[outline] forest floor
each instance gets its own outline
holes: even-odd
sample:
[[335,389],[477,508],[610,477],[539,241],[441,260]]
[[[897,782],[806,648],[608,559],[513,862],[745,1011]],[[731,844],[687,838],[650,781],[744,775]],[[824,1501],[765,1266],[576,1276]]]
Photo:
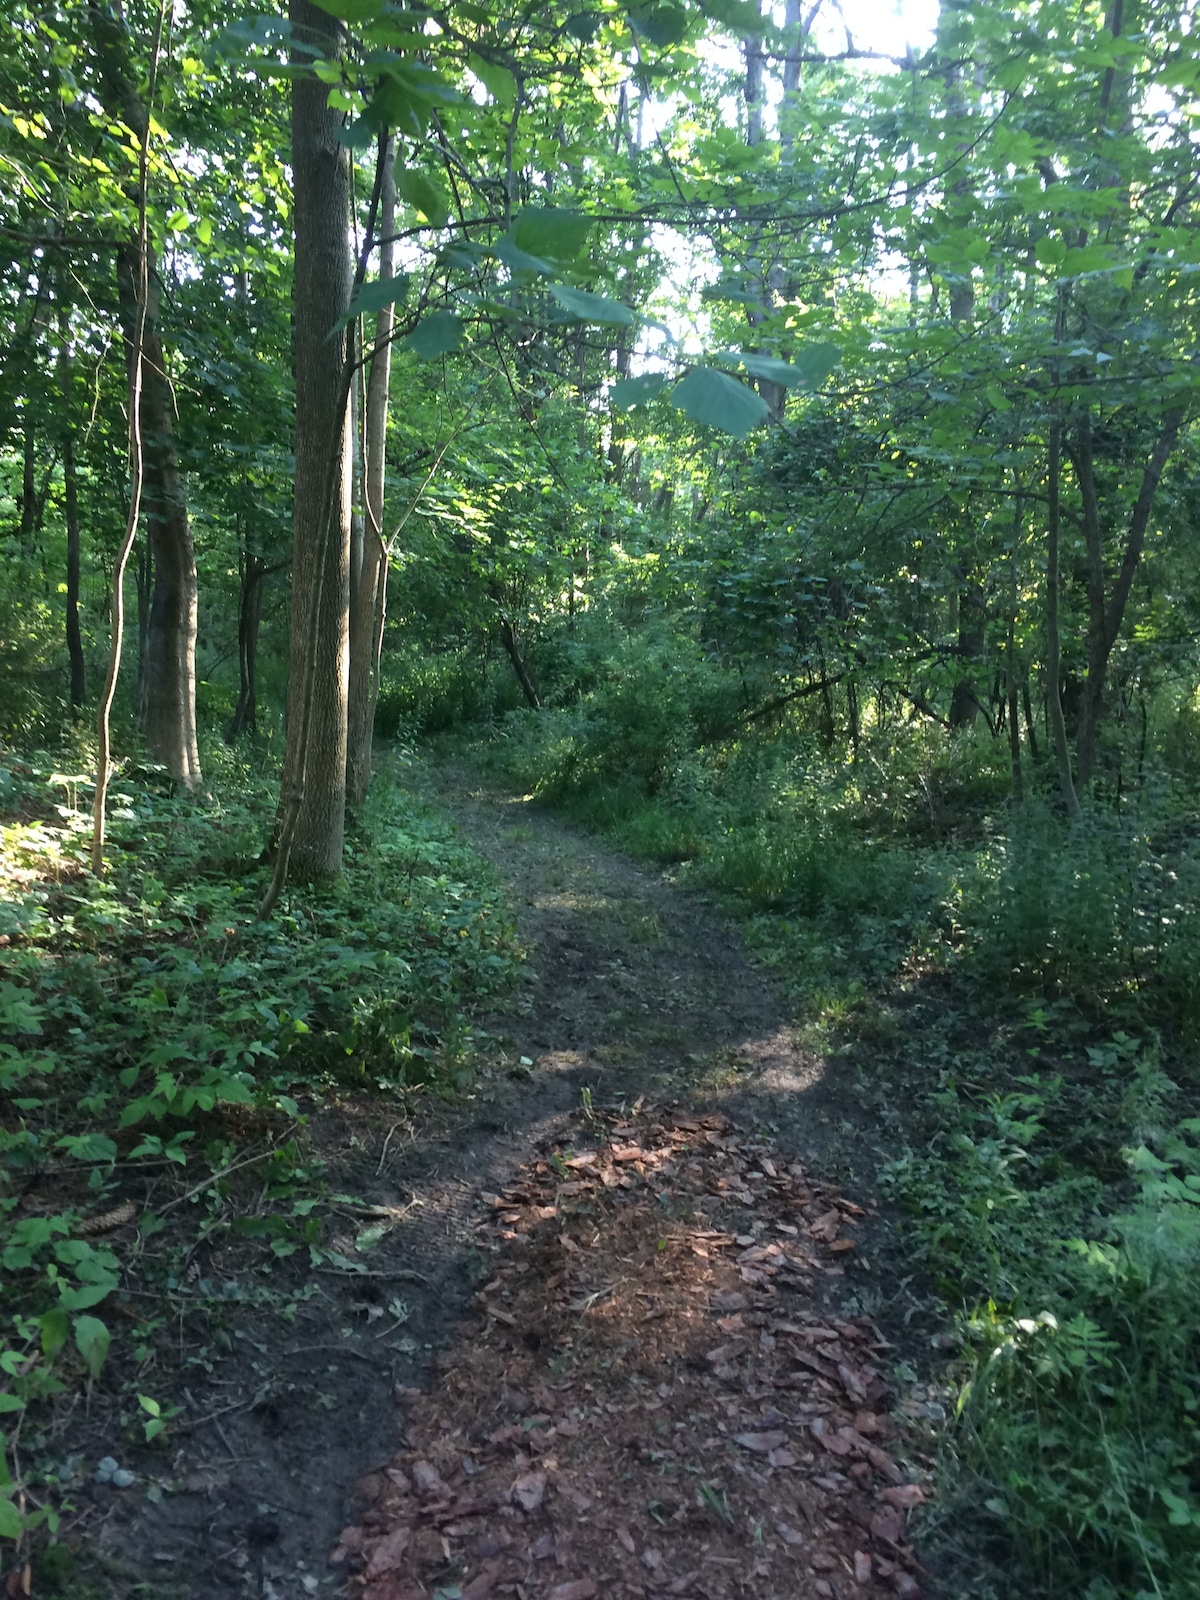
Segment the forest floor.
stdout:
[[164,1600],[291,1600],[336,1592],[371,1600],[585,1599],[605,1595],[851,1600],[933,1593],[907,1537],[908,1514],[926,1497],[944,1398],[929,1380],[936,1322],[897,1270],[892,1225],[879,1211],[873,1175],[895,1148],[885,1086],[871,1086],[849,1056],[801,1049],[785,1002],[714,907],[573,831],[504,786],[449,759],[418,765],[411,777],[508,884],[528,960],[522,985],[482,1024],[481,1075],[459,1101],[402,1106],[347,1100],[315,1117],[308,1131],[336,1191],[327,1218],[346,1270],[280,1263],[260,1309],[240,1311],[229,1350],[191,1368],[167,1451],[139,1463],[135,1489],[88,1484],[78,1528],[105,1568],[69,1592]]

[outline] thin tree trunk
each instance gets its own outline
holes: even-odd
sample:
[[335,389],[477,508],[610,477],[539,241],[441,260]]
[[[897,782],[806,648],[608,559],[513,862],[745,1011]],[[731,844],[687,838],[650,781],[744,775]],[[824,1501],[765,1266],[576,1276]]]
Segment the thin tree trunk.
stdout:
[[1027,675],[1023,680],[1021,690],[1022,706],[1030,752],[1031,760],[1036,766],[1040,759],[1035,723],[1028,680]]
[[1071,759],[1061,701],[1061,643],[1059,613],[1059,544],[1062,421],[1056,412],[1050,424],[1047,482],[1048,508],[1046,599],[1046,684],[1047,706],[1059,785],[1068,814],[1076,821],[1082,814],[1072,774]]
[[1014,519],[1010,565],[1009,610],[1005,657],[1005,679],[1007,714],[1007,726],[1010,750],[1013,800],[1019,803],[1024,799],[1024,793],[1019,716],[1019,680],[1015,628],[1019,597],[1018,553],[1024,510],[1021,486],[1018,480],[1014,512]]
[[77,716],[86,695],[85,670],[79,614],[81,562],[77,472],[75,455],[72,398],[71,359],[68,322],[65,305],[59,301],[59,372],[61,389],[62,417],[61,439],[64,481],[64,513],[67,545],[66,563],[65,630],[69,662],[69,702],[73,716]]
[[1077,772],[1081,788],[1087,785],[1094,774],[1098,733],[1103,714],[1105,682],[1111,653],[1119,636],[1162,473],[1177,441],[1183,418],[1182,408],[1175,408],[1165,416],[1151,456],[1146,466],[1125,537],[1121,563],[1111,597],[1107,596],[1104,563],[1104,536],[1099,495],[1095,477],[1090,414],[1084,413],[1077,429],[1072,457],[1081,493],[1085,547],[1089,617],[1087,643],[1087,676],[1083,692],[1076,744]]
[[[134,283],[137,306],[130,355],[129,399],[128,411],[131,476],[130,501],[126,528],[114,563],[113,586],[112,631],[108,668],[100,697],[97,724],[97,773],[93,803],[93,826],[90,859],[93,875],[103,875],[107,796],[111,764],[110,716],[120,670],[124,622],[124,574],[136,533],[140,512],[143,472],[143,455],[141,435],[142,346],[148,297],[146,184],[149,152],[150,119],[145,117],[140,130],[138,178],[138,211],[139,273]],[[159,56],[166,17],[167,0],[160,0],[151,60],[150,99],[152,104],[157,75]]]
[[[141,317],[141,428],[147,536],[155,573],[146,643],[144,686],[144,725],[150,758],[166,767],[179,785],[194,791],[201,783],[195,712],[195,651],[197,628],[197,578],[185,492],[174,439],[173,402],[159,329],[159,285],[154,252],[144,232],[117,250],[118,303],[129,361],[133,361],[133,329]],[[107,109],[144,140],[148,136],[149,118],[132,66],[128,31],[119,13],[92,2],[89,9]],[[130,196],[143,206],[145,174]]]
[[243,732],[256,733],[256,668],[262,589],[265,578],[275,568],[268,568],[262,557],[246,552],[242,556],[239,604],[239,695],[235,710],[224,734],[226,744],[233,745]]
[[[386,601],[386,554],[383,525],[393,309],[389,304],[377,313],[374,351],[370,364],[363,432],[363,492],[364,524],[360,560],[354,563],[350,593],[347,786],[349,802],[357,806],[365,801],[370,783],[374,718],[378,692],[378,662],[382,644],[381,598]],[[394,178],[395,141],[389,138],[384,154],[381,193],[379,279],[387,282],[394,276],[396,193]]]
[[[328,106],[328,87],[319,81],[300,76],[293,81],[292,114],[295,249],[294,324],[296,390],[293,585],[289,671],[288,733],[283,782],[286,816],[279,841],[283,868],[308,881],[329,878],[341,871],[345,821],[347,721],[351,459],[348,433],[347,334],[332,331],[349,304],[353,274],[349,234],[350,178],[348,148],[338,138],[342,117]],[[296,37],[316,46],[327,61],[343,54],[345,37],[341,24],[307,0],[291,0],[290,17]]]

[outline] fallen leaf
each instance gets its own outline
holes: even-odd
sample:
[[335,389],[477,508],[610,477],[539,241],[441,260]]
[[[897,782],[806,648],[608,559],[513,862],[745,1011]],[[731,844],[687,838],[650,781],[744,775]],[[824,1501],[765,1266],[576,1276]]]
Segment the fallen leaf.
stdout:
[[855,1580],[859,1585],[866,1585],[872,1579],[872,1559],[868,1553],[857,1550],[853,1556]]
[[898,1508],[907,1509],[924,1503],[927,1498],[926,1491],[919,1485],[911,1483],[889,1487],[883,1490],[880,1497],[886,1502]]
[[826,1212],[809,1225],[809,1232],[811,1236],[826,1242],[830,1242],[836,1238],[842,1219],[840,1212],[835,1208]]
[[788,1448],[778,1448],[770,1451],[767,1459],[771,1466],[777,1468],[785,1468],[797,1465],[798,1457]]
[[375,1578],[392,1571],[401,1563],[410,1541],[411,1529],[402,1525],[385,1536],[370,1550],[366,1572],[367,1579]]
[[628,1529],[620,1524],[615,1531],[617,1539],[629,1555],[636,1555],[636,1544]]
[[548,1593],[546,1600],[591,1600],[599,1593],[595,1581],[589,1578],[585,1578],[558,1585]]
[[893,1506],[885,1505],[870,1516],[869,1529],[875,1537],[887,1543],[896,1544],[902,1539],[904,1528],[904,1517],[902,1512]]
[[435,1467],[427,1461],[419,1460],[411,1468],[413,1485],[418,1496],[427,1499],[449,1494],[449,1489]]
[[538,1472],[529,1472],[518,1477],[512,1485],[511,1496],[526,1512],[533,1512],[542,1504],[547,1483],[546,1474]]
[[461,1588],[462,1600],[487,1600],[501,1577],[502,1571],[502,1562],[490,1561],[472,1578]]
[[805,1535],[799,1531],[782,1522],[775,1523],[776,1531],[786,1544],[792,1547],[804,1547],[808,1541]]
[[788,1441],[788,1435],[778,1429],[762,1433],[743,1433],[735,1436],[735,1442],[744,1448],[760,1455],[768,1455],[771,1451],[786,1445]]

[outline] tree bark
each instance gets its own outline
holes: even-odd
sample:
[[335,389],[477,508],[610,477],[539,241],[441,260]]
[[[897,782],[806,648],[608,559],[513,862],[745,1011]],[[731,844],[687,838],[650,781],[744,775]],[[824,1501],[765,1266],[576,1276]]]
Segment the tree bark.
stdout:
[[[143,678],[145,735],[150,759],[165,766],[179,785],[194,791],[202,782],[196,732],[195,701],[195,654],[198,605],[196,567],[184,486],[174,438],[173,403],[159,327],[160,288],[153,246],[136,236],[117,250],[119,308],[128,361],[133,362],[134,329],[139,315],[137,284],[144,283],[140,419],[144,465],[144,509],[148,544],[154,567],[154,587],[150,605]],[[119,14],[92,2],[89,8],[107,109],[111,116],[121,118],[140,140],[148,128],[148,112],[139,94],[130,58],[129,35]]]
[[256,732],[256,665],[263,582],[270,572],[279,569],[267,566],[263,558],[245,551],[241,559],[239,606],[239,694],[233,715],[225,731],[224,738],[227,744],[233,745],[243,732]]
[[1056,413],[1050,422],[1047,478],[1048,512],[1046,598],[1046,683],[1047,709],[1060,788],[1068,814],[1076,821],[1082,813],[1072,774],[1071,758],[1061,701],[1061,640],[1059,614],[1059,547],[1061,456],[1061,419]]
[[60,300],[58,311],[59,349],[58,367],[62,406],[60,432],[64,482],[64,513],[66,540],[65,632],[69,663],[69,703],[73,716],[77,716],[85,697],[86,683],[79,614],[81,559],[77,471],[74,440],[72,367],[68,319],[65,303]]
[[[295,253],[294,302],[294,351],[296,396],[292,598],[287,741],[283,785],[284,805],[297,807],[289,841],[291,870],[302,880],[326,879],[341,871],[346,797],[351,451],[349,447],[346,331],[331,332],[349,304],[353,273],[349,235],[350,177],[348,149],[337,137],[342,118],[328,107],[328,87],[315,79],[300,76],[293,81],[292,111]],[[290,19],[297,36],[316,44],[325,60],[338,59],[344,50],[344,28],[308,0],[291,0]]]
[[[376,623],[386,593],[387,557],[383,526],[393,307],[387,304],[377,313],[374,351],[370,363],[363,433],[363,494],[364,522],[360,547],[352,553],[350,590],[347,787],[349,801],[357,807],[365,801],[370,783],[374,716],[378,690]],[[381,191],[379,280],[388,281],[394,277],[396,193],[394,178],[395,141],[390,138],[384,155]]]
[[1183,410],[1177,407],[1165,415],[1151,457],[1144,470],[1139,491],[1126,532],[1120,566],[1111,597],[1107,593],[1101,503],[1095,476],[1091,416],[1085,410],[1075,431],[1072,459],[1081,495],[1088,596],[1087,677],[1084,685],[1076,741],[1076,760],[1079,785],[1084,788],[1094,775],[1097,739],[1103,714],[1105,681],[1111,653],[1119,637],[1159,483],[1182,426]]

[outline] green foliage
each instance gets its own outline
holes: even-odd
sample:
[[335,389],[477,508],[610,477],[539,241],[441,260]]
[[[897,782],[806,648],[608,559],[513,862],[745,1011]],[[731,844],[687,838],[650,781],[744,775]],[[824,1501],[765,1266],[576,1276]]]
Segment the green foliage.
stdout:
[[[971,1310],[963,1323],[972,1353],[960,1404],[958,1449],[970,1478],[959,1486],[962,1501],[1002,1525],[1038,1593],[1074,1593],[1130,1599],[1149,1593],[1181,1600],[1200,1582],[1200,1549],[1195,1536],[1198,1388],[1196,1339],[1200,1321],[1200,1121],[1171,1115],[1179,1090],[1136,1040],[1120,1035],[1087,1051],[1085,1099],[1068,1092],[1062,1076],[1024,1075],[1019,1089],[987,1095],[952,1081],[932,1097],[925,1111],[935,1134],[928,1148],[892,1163],[888,1181],[911,1215],[917,1249],[950,1298],[963,1293]],[[1064,1123],[1082,1117],[1094,1141],[1083,1165],[1063,1162]],[[1122,1122],[1138,1142],[1122,1151],[1124,1172],[1113,1167],[1112,1130]]]
[[1110,1005],[1120,999],[1140,1012],[1186,1031],[1200,1018],[1200,1005],[1194,975],[1200,963],[1200,850],[1185,828],[1181,835],[1151,809],[1119,816],[1095,808],[1073,827],[1065,824],[1049,809],[1032,802],[1014,815],[1007,831],[981,852],[977,871],[954,908],[973,947],[968,960],[988,977],[1052,996],[1067,993],[1085,1002]]
[[[124,1264],[85,1221],[143,1190],[143,1169],[187,1169],[188,1185],[218,1195],[237,1164],[233,1147],[265,1137],[276,1215],[261,1216],[264,1246],[276,1257],[319,1242],[319,1227],[308,1222],[299,1134],[310,1110],[350,1086],[373,1093],[453,1092],[472,1070],[469,1007],[510,983],[517,957],[504,904],[473,856],[393,783],[379,782],[353,836],[345,878],[323,894],[295,889],[269,922],[254,916],[259,867],[248,852],[267,830],[271,789],[227,758],[212,796],[193,801],[164,794],[157,774],[127,771],[114,783],[113,870],[102,882],[81,875],[87,825],[37,763],[4,765],[5,788],[23,814],[5,825],[0,867],[7,888],[6,977],[0,984],[0,1264],[6,1283],[6,1322],[0,1333],[0,1412],[16,1416],[80,1380],[99,1381],[117,1335],[104,1306],[126,1281]],[[54,1208],[28,1207],[24,1198],[47,1172],[57,1172]],[[170,1428],[170,1409],[143,1395],[147,1440]],[[145,1211],[138,1220],[145,1239],[161,1224]]]

